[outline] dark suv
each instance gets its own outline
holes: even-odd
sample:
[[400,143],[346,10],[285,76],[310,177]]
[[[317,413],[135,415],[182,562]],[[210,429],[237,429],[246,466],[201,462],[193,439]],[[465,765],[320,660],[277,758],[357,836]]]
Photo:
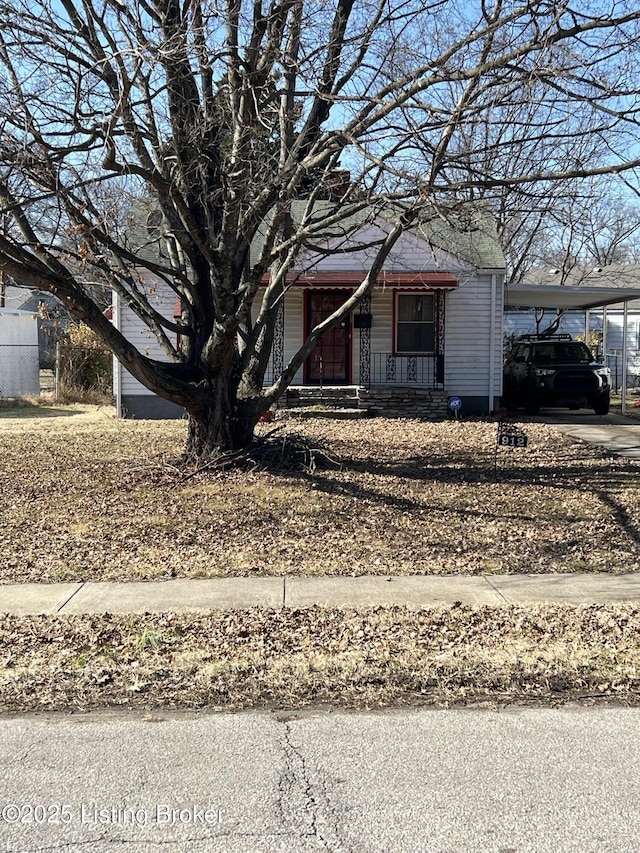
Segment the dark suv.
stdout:
[[506,406],[513,408],[522,406],[528,414],[537,414],[541,406],[566,406],[571,409],[592,408],[596,414],[603,415],[608,414],[610,403],[610,370],[596,361],[585,343],[572,340],[568,334],[545,336],[526,335],[519,337],[505,361],[503,399]]

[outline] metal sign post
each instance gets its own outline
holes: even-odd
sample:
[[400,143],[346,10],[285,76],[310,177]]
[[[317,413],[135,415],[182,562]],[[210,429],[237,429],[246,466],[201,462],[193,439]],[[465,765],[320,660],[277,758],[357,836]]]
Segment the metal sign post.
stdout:
[[526,448],[528,443],[528,437],[518,425],[510,421],[500,420],[497,425],[497,434],[494,458],[494,477],[497,477],[497,472],[498,450],[500,447],[521,448]]
[[456,418],[456,420],[458,416],[458,412],[462,409],[462,399],[456,396],[453,396],[448,399],[448,406],[449,410],[453,412]]

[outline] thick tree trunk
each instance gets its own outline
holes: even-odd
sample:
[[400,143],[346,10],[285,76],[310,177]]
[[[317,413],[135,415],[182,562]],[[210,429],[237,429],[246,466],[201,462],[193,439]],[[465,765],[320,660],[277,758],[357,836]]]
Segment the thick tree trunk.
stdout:
[[264,408],[259,398],[248,400],[229,399],[226,394],[214,395],[210,400],[187,409],[188,421],[188,435],[186,449],[187,456],[195,461],[203,462],[223,454],[244,449],[250,446],[254,439],[254,430]]
[[242,373],[234,337],[219,339],[211,338],[203,349],[202,365],[208,376],[200,385],[194,388],[193,401],[186,405],[188,420],[187,457],[198,462],[205,462],[220,455],[245,449],[253,442],[255,427],[266,405],[259,392],[248,394],[245,388],[239,397],[239,388],[242,383]]

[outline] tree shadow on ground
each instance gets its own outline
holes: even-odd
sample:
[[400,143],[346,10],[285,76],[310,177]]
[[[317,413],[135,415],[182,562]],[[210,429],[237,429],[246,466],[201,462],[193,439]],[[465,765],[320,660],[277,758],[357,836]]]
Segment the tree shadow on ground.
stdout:
[[[559,463],[524,465],[511,462],[506,465],[500,462],[496,464],[494,455],[489,453],[482,456],[477,453],[473,455],[459,455],[444,457],[432,454],[419,455],[397,462],[364,461],[346,458],[337,460],[347,469],[370,475],[428,482],[463,483],[512,482],[524,485],[551,485],[560,487],[593,489],[594,485],[640,486],[640,467],[630,466],[611,467],[611,456],[603,454],[595,459],[600,465],[585,465],[585,459],[575,458]],[[594,461],[593,454],[589,461]]]
[[[616,492],[640,487],[640,467],[607,453],[603,448],[590,447],[588,453],[566,451],[554,453],[552,461],[518,463],[515,453],[500,458],[493,450],[463,448],[447,455],[430,452],[398,460],[364,459],[336,453],[329,448],[325,448],[329,462],[324,468],[332,468],[331,473],[317,469],[299,474],[312,482],[313,488],[332,496],[337,496],[372,506],[385,507],[402,514],[431,511],[459,518],[492,521],[512,521],[530,524],[545,520],[544,512],[534,510],[526,499],[526,487],[542,487],[548,489],[553,502],[562,491],[583,492],[596,498],[610,513],[610,517],[635,548],[640,542],[640,529]],[[457,506],[412,497],[402,486],[403,482],[475,487],[496,484],[520,486],[525,489],[521,500],[509,507],[493,505],[489,502],[482,506]],[[573,548],[584,541],[584,531],[577,538],[570,532],[573,524],[581,524],[585,518],[562,517],[561,523],[567,532],[566,542],[554,541],[555,559],[563,555],[571,561]],[[377,479],[377,484],[365,478],[349,478],[348,471]],[[397,488],[386,489],[383,483],[386,478],[399,484]],[[598,524],[597,514],[592,521]]]
[[532,522],[536,521],[536,516],[522,512],[505,512],[501,509],[499,513],[489,508],[480,510],[476,509],[446,506],[438,506],[408,497],[397,496],[381,490],[355,482],[325,476],[315,473],[309,477],[315,490],[321,491],[328,495],[344,497],[386,506],[402,513],[426,510],[433,510],[441,513],[465,517],[511,519]]
[[611,511],[614,519],[619,526],[636,545],[640,545],[640,527],[638,523],[631,515],[628,510],[611,492],[604,489],[598,489],[593,492]]
[[84,413],[79,410],[72,410],[60,408],[34,405],[35,406],[18,406],[14,407],[13,406],[0,406],[0,419],[19,419],[24,418],[33,419],[63,417],[72,417]]

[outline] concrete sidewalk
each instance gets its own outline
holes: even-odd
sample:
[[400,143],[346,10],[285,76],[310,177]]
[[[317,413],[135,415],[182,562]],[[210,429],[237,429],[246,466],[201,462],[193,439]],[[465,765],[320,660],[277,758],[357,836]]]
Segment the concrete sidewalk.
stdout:
[[614,454],[634,460],[640,460],[640,423],[636,422],[629,424],[603,425],[580,425],[558,424],[558,429],[569,437],[602,447]]
[[575,605],[597,603],[640,602],[640,574],[613,575],[604,573],[586,574],[449,576],[339,577],[302,578],[288,577],[181,579],[152,582],[98,582],[51,584],[22,584],[0,585],[0,612],[16,614],[151,613],[184,610],[200,611],[258,607],[274,608],[329,607],[369,607],[401,604],[412,608],[429,607],[460,602],[471,606],[554,603]]

